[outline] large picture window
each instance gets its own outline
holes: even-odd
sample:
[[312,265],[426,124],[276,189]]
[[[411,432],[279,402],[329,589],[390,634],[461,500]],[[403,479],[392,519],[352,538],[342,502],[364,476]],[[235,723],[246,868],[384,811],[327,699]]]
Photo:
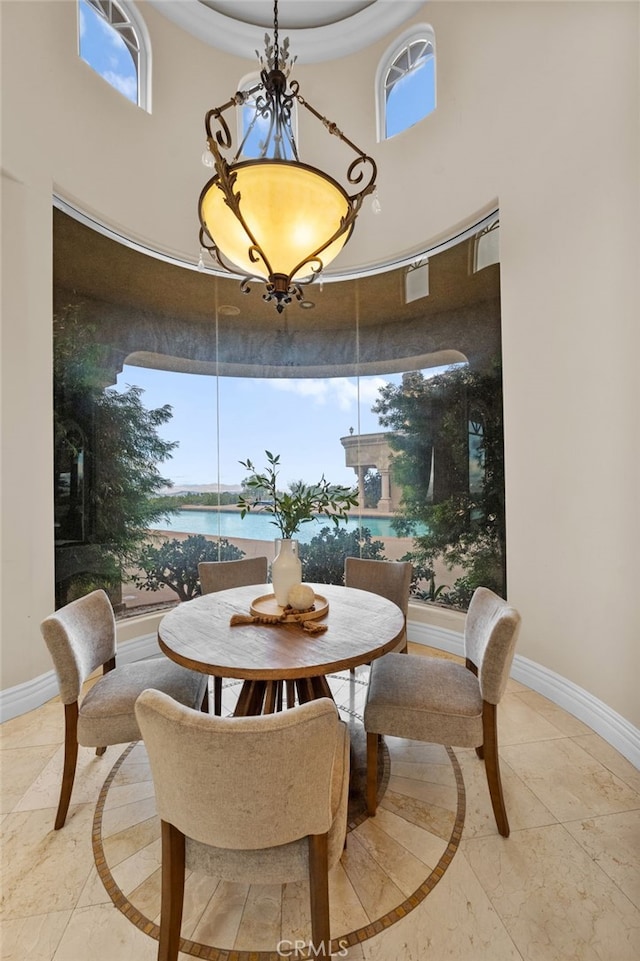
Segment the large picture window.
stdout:
[[[105,302],[125,265],[136,270],[138,297],[159,268],[158,262],[119,246],[56,210],[54,218],[55,326],[54,330],[56,566],[57,604],[104,585],[121,617],[188,598],[198,592],[197,562],[263,554],[273,558],[278,532],[259,495],[248,486],[247,460],[264,469],[268,451],[279,456],[278,490],[321,480],[353,488],[358,504],[336,528],[319,519],[303,526],[298,536],[305,580],[341,584],[345,556],[412,560],[415,572],[414,599],[465,609],[475,586],[482,584],[504,594],[506,564],[499,288],[499,264],[475,272],[469,269],[472,238],[429,258],[430,292],[411,300],[405,295],[404,270],[309,289],[306,310],[294,305],[278,320],[259,299],[242,298],[233,280],[207,277],[164,264],[161,269],[177,272],[165,289],[176,300],[152,318],[141,300],[127,304]],[[73,277],[96,242],[109,280]],[[210,299],[214,319],[194,316],[194,306]],[[238,496],[255,496],[257,505],[243,518]],[[88,292],[81,301],[73,291]]]

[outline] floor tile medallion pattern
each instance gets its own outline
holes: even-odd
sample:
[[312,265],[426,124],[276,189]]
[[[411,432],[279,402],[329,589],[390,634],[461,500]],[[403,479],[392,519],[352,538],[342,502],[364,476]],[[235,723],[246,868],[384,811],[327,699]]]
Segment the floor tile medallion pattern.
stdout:
[[[502,778],[512,834],[506,840],[497,834],[483,765],[472,748],[454,750],[464,776],[466,799],[463,839],[440,883],[403,919],[334,955],[345,961],[633,961],[640,959],[640,771],[585,724],[539,694],[511,678],[498,716]],[[92,749],[81,748],[70,810],[64,830],[53,830],[63,766],[64,720],[59,698],[0,724],[0,853],[2,873],[0,953],[4,961],[157,961],[158,943],[116,908],[95,867],[90,832],[100,788],[126,746],[112,746],[99,758]],[[389,739],[390,777],[378,815],[352,830],[341,862],[330,878],[334,934],[362,929],[411,896],[439,860],[451,831],[451,761],[428,745]],[[300,888],[240,890],[189,876],[182,935],[196,943],[231,947],[219,959],[234,961],[253,950],[273,951],[281,932],[306,939],[306,890]],[[157,924],[159,849],[152,788],[140,775],[147,759],[134,747],[112,783],[103,815],[103,847],[115,882],[144,917]],[[339,703],[358,713],[362,685],[334,689]],[[431,819],[420,822],[418,800],[430,797]],[[410,643],[411,653],[445,657],[441,652]],[[358,668],[355,678],[365,681],[366,670]],[[181,951],[180,961],[193,956]]]
[[[345,673],[329,679],[342,716],[350,726],[355,789],[350,800],[348,843],[340,862],[330,873],[331,926],[334,952],[360,944],[405,917],[426,898],[446,872],[460,844],[465,816],[465,796],[461,768],[453,751],[436,745],[412,744],[417,764],[412,762],[406,743],[386,738],[379,771],[380,805],[375,819],[367,818],[364,806],[365,740],[361,719],[367,676],[361,673],[354,678]],[[144,745],[138,741],[128,746],[116,761],[101,790],[95,811],[92,840],[97,872],[115,906],[140,930],[156,940],[159,935],[160,889],[160,828],[154,805],[153,785]],[[282,940],[288,945],[310,940],[307,882],[277,886],[232,884],[192,873],[186,880],[181,952],[210,961],[283,961],[275,946]],[[225,698],[232,699],[234,684],[225,685]]]

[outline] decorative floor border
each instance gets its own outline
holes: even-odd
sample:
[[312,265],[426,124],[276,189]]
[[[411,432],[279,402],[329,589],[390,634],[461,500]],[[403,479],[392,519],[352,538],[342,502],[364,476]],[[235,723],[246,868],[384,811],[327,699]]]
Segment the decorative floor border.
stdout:
[[[456,814],[452,831],[446,847],[437,864],[415,891],[399,905],[372,922],[332,940],[332,951],[337,952],[341,949],[359,944],[387,929],[407,915],[423,901],[443,877],[459,847],[465,820],[466,798],[463,777],[457,757],[451,748],[447,746],[446,750],[453,768],[457,792]],[[102,786],[97,802],[92,829],[92,845],[96,868],[104,887],[116,908],[140,930],[155,940],[159,940],[159,926],[140,912],[128,899],[118,886],[107,864],[102,839],[102,825],[105,804],[111,784],[126,759],[138,742],[131,742],[117,760]],[[188,939],[180,939],[180,951],[205,961],[282,961],[282,955],[274,951],[244,951],[220,948]],[[387,781],[389,774],[388,750],[384,750]],[[349,824],[349,831],[362,822],[363,818]],[[299,961],[303,961],[304,955],[298,954]]]

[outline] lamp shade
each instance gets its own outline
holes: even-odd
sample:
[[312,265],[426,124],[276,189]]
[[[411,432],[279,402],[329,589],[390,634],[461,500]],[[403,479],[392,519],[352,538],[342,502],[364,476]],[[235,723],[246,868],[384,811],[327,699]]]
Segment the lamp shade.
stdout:
[[[346,228],[344,222],[351,209],[350,199],[341,186],[329,176],[300,162],[261,159],[232,164],[229,171],[233,178],[233,201],[239,210],[241,220],[228,202],[223,183],[217,175],[207,183],[200,196],[200,214],[203,225],[221,254],[244,274],[265,280],[274,275],[289,277],[294,283],[313,274],[312,266],[305,262],[317,255],[324,268],[336,257],[349,238],[353,225],[352,220]],[[268,260],[268,268],[260,256],[253,262],[249,251],[255,244]],[[340,234],[324,249],[330,239],[341,230]]]

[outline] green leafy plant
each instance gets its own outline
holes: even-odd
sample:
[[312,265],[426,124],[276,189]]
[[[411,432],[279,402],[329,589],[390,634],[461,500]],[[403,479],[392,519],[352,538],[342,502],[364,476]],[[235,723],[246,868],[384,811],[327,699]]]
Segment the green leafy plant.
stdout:
[[173,417],[169,404],[150,410],[143,405],[143,389],[133,386],[119,391],[104,385],[111,382],[110,349],[96,342],[96,325],[85,321],[80,305],[65,306],[53,319],[54,449],[54,502],[56,533],[56,608],[98,586],[105,587],[115,607],[120,603],[122,570],[133,562],[151,527],[173,511],[159,502],[155,495],[172,482],[160,473],[158,465],[170,458],[178,442],[162,439],[159,429]]
[[[390,429],[389,442],[394,452],[392,466],[394,479],[403,489],[400,517],[394,519],[394,528],[399,536],[413,536],[414,547],[406,557],[427,582],[423,599],[465,610],[476,586],[483,585],[504,596],[506,579],[506,538],[504,492],[504,453],[501,370],[497,361],[477,370],[466,365],[452,368],[428,379],[420,371],[405,376],[401,385],[387,384],[381,390],[372,410],[378,415],[381,427]],[[438,558],[450,569],[463,568],[451,587],[436,586],[433,571]],[[415,522],[422,525],[424,533],[410,531]]]
[[219,542],[208,540],[202,535],[192,535],[183,540],[174,539],[166,541],[159,545],[147,544],[140,553],[137,562],[142,573],[132,575],[133,583],[140,589],[157,592],[161,587],[166,586],[176,593],[180,601],[187,601],[201,593],[201,588],[198,571],[198,564],[203,561],[235,560],[243,558],[245,553],[223,537]]
[[370,529],[365,527],[360,530],[333,529],[329,527],[324,527],[306,544],[299,544],[299,555],[302,565],[303,580],[308,582],[343,585],[345,560],[347,556],[359,557],[369,559],[385,560],[384,549],[384,542],[380,540],[372,540]]
[[357,489],[339,485],[332,485],[322,476],[318,483],[309,485],[301,481],[291,482],[289,492],[279,491],[277,484],[280,456],[265,450],[268,466],[264,472],[258,472],[252,461],[248,459],[239,463],[251,473],[243,483],[244,493],[239,495],[237,504],[243,517],[252,510],[270,514],[275,518],[271,522],[277,527],[283,539],[290,539],[298,532],[301,525],[320,517],[325,517],[337,526],[348,517],[349,509],[358,505]]

